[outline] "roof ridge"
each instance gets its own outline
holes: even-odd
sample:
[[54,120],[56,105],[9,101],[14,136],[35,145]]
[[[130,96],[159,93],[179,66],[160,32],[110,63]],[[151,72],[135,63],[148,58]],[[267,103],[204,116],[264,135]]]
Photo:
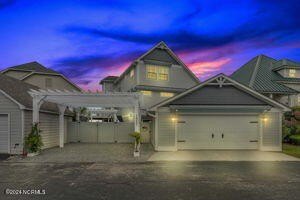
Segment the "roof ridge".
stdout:
[[249,83],[249,87],[252,88],[255,80],[256,74],[257,76],[258,67],[260,63],[262,58],[264,55],[260,54],[262,55],[256,56],[257,58],[257,60],[253,71],[251,75],[251,78]]

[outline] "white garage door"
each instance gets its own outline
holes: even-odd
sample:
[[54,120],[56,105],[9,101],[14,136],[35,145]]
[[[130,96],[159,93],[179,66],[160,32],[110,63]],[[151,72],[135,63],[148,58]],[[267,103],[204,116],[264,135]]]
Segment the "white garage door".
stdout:
[[215,115],[198,115],[196,116],[179,116],[177,127],[178,140],[177,144],[179,149],[258,149],[258,131],[258,116],[221,115],[213,116]]
[[6,114],[0,114],[0,153],[9,153],[9,130],[8,119],[8,115]]

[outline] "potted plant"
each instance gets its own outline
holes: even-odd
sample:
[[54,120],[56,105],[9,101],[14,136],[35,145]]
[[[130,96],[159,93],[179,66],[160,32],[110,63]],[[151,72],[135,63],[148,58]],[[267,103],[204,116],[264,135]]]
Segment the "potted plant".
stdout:
[[141,136],[140,132],[134,132],[129,135],[131,136],[135,139],[134,148],[134,157],[139,157],[140,155],[140,150],[141,140]]
[[41,134],[40,136],[41,131],[38,126],[38,123],[36,123],[32,125],[32,127],[31,131],[28,136],[25,137],[25,147],[27,152],[27,156],[30,157],[34,156],[39,154],[41,150],[42,145],[43,147],[42,139]]

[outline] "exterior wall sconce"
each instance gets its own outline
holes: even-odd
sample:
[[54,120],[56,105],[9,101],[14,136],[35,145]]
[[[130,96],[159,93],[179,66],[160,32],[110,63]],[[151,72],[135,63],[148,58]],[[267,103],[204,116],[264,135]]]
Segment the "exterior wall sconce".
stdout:
[[264,117],[261,118],[263,122],[267,122],[268,120],[268,118],[264,116]]
[[174,117],[173,117],[170,119],[174,122],[178,119]]

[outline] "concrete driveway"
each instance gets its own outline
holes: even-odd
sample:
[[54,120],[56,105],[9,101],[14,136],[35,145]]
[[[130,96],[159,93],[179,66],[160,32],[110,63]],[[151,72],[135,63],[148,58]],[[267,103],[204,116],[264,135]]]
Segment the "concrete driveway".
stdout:
[[200,150],[198,151],[187,151],[165,152],[156,152],[149,157],[148,161],[300,161],[300,159],[284,154],[280,152],[264,152],[260,151],[242,150]]

